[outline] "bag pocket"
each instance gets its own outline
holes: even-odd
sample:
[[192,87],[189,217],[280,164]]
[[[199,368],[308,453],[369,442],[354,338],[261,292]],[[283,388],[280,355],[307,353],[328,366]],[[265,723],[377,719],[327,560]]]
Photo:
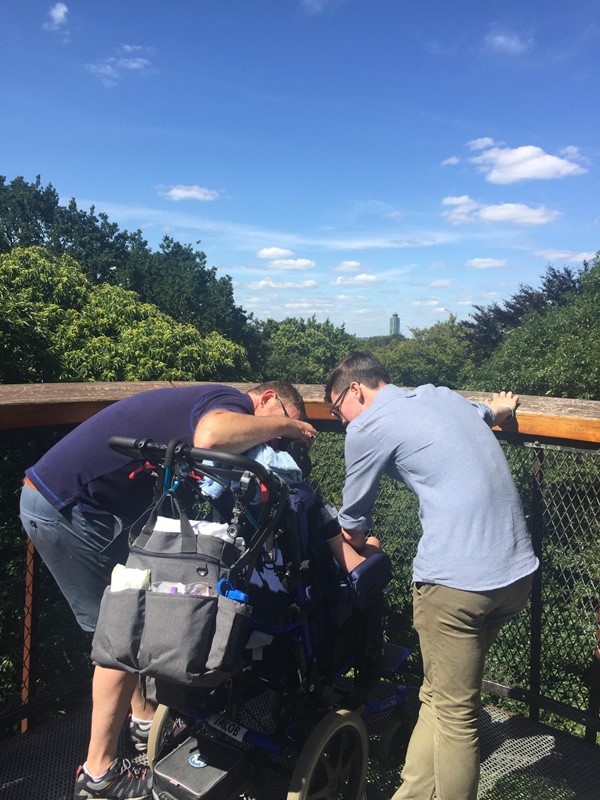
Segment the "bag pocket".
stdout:
[[91,658],[94,663],[104,667],[121,669],[130,672],[137,672],[139,668],[138,657],[145,614],[145,590],[129,589],[114,592],[107,586],[102,597],[97,625],[93,639]]
[[216,626],[206,664],[207,669],[226,671],[231,671],[238,664],[248,637],[247,619],[252,611],[252,607],[247,604],[219,594],[216,621]]
[[144,628],[141,640],[139,656],[139,669],[143,674],[173,682],[190,685],[198,681],[204,673],[215,629],[218,601],[216,596],[209,597],[187,594],[171,594],[148,591],[146,595]]

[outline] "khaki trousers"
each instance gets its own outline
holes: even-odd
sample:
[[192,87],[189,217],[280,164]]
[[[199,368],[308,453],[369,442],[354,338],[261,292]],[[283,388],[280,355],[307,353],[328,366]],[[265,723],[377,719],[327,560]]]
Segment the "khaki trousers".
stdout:
[[418,720],[410,741],[402,775],[403,783],[391,800],[431,800],[435,790],[437,800],[476,800],[479,777],[479,718],[485,657],[502,626],[525,607],[530,590],[533,576],[529,575],[506,587],[482,593],[458,590],[435,584],[414,584],[413,589],[413,614],[423,660],[424,679],[419,694],[421,705]]

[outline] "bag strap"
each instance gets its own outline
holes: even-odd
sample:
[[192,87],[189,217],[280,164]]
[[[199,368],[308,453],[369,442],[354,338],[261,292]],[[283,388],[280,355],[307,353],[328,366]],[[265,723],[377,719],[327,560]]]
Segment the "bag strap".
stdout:
[[197,550],[197,539],[188,517],[175,496],[163,493],[153,506],[147,519],[141,531],[132,544],[138,547],[144,548],[155,528],[158,516],[167,497],[170,499],[176,510],[180,523],[180,538],[181,542],[180,553],[185,554],[196,554]]

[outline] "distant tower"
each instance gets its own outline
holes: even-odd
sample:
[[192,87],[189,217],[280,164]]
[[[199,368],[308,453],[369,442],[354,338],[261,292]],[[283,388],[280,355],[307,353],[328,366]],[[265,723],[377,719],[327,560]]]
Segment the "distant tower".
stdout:
[[400,333],[400,319],[397,313],[395,313],[390,317],[389,334],[392,335],[396,335]]

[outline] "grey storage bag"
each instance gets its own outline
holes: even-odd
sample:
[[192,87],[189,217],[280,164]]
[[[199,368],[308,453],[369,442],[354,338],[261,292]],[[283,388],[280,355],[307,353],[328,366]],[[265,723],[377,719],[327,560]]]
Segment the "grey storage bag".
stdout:
[[[210,535],[196,534],[183,510],[175,503],[179,516],[179,530],[161,530],[159,510],[162,505],[162,497],[152,511],[142,531],[132,544],[126,566],[150,571],[151,589],[111,591],[110,585],[104,592],[92,648],[92,659],[96,664],[185,685],[218,685],[238,666],[248,634],[246,621],[252,610],[249,605],[219,593],[218,586],[220,580],[229,576],[229,570],[241,555],[235,544]],[[153,591],[151,586],[162,582],[185,584],[187,589],[203,583],[202,594]]]

